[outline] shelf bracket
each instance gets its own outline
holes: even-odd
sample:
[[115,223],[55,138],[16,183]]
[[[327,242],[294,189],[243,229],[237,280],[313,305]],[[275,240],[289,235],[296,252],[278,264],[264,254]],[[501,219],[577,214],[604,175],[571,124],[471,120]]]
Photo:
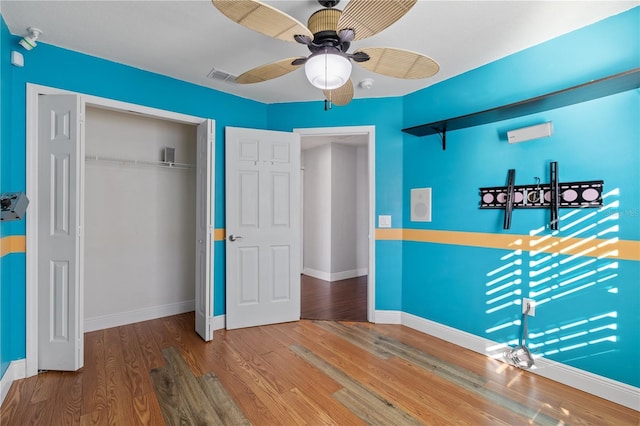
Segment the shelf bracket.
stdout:
[[442,143],[442,151],[446,150],[446,123],[444,123],[442,127],[443,128],[433,127],[431,128],[440,136]]

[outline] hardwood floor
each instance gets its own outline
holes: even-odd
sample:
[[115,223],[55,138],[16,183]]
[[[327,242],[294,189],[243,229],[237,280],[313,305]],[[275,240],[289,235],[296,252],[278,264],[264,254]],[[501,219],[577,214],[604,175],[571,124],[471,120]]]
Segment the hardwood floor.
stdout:
[[178,315],[85,334],[85,366],[77,372],[49,372],[14,382],[0,410],[0,424],[4,426],[81,424],[106,425],[218,424],[291,425],[353,425],[364,424],[387,425],[421,424],[436,425],[513,425],[546,424],[638,425],[640,413],[535,375],[399,325],[376,325],[363,322],[303,321],[228,331],[216,330],[213,342],[205,343],[194,333],[194,313]]
[[325,281],[305,275],[301,275],[301,318],[306,319],[359,321],[367,321],[367,275],[354,278],[331,282]]

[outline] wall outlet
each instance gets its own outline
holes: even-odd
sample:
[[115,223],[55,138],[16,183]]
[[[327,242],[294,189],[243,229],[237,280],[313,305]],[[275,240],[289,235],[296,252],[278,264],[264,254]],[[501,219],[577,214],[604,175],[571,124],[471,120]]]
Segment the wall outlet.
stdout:
[[527,305],[529,305],[529,309],[528,316],[535,316],[535,301],[532,299],[527,298],[523,298],[522,301],[522,313],[525,314],[527,310]]

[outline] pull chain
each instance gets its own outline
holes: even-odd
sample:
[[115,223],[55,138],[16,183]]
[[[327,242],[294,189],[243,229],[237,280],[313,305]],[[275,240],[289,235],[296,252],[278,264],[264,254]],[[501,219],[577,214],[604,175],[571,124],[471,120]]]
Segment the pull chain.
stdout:
[[324,57],[325,67],[324,72],[325,70],[325,93],[328,91],[329,95],[328,98],[328,101],[325,97],[324,107],[325,112],[326,111],[331,109],[332,107],[332,101],[331,99],[332,95],[332,91],[327,90],[328,70],[327,50],[325,47],[325,53]]

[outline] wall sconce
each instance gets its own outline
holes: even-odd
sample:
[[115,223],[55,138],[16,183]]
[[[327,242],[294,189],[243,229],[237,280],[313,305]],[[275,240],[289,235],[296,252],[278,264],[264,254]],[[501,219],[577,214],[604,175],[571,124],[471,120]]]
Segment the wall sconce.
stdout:
[[29,35],[23,37],[19,42],[22,47],[28,51],[29,51],[36,47],[37,45],[36,41],[43,32],[39,29],[34,27],[28,27],[27,30],[29,33]]

